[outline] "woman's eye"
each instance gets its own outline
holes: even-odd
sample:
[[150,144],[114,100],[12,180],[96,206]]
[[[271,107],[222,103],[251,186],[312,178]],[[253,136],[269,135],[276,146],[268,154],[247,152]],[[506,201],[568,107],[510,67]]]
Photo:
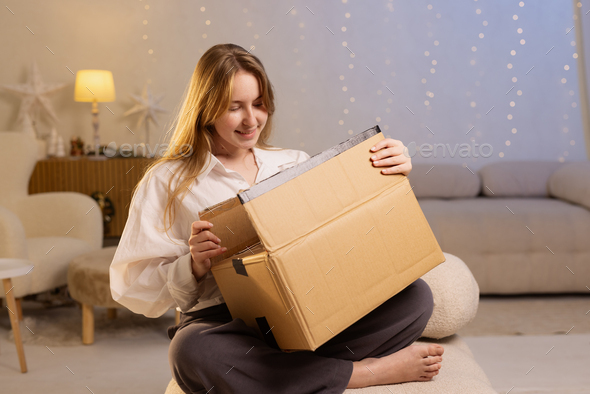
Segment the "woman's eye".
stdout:
[[[236,108],[231,108],[228,110],[232,111],[232,112],[237,110],[241,108],[238,107]],[[260,107],[264,105],[262,102],[261,104],[257,104],[254,106],[259,107]]]

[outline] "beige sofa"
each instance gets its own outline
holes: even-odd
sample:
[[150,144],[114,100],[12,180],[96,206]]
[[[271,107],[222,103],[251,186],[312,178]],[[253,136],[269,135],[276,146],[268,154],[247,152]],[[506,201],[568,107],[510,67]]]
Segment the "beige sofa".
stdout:
[[461,258],[467,264],[477,281],[482,294],[588,292],[588,277],[590,268],[590,161],[563,163],[546,161],[497,162],[484,166],[477,172],[457,164],[414,164],[409,177],[410,183],[424,213],[442,249]]

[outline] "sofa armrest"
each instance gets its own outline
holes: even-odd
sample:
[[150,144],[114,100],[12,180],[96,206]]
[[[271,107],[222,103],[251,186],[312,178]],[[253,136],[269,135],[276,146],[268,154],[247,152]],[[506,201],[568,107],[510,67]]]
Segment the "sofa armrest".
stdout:
[[102,213],[99,206],[95,200],[84,194],[72,192],[51,192],[30,195],[20,201],[17,206],[16,213],[22,222],[27,237],[60,236],[68,236],[88,242],[94,250],[102,248],[103,232],[103,222]]
[[27,258],[26,240],[25,231],[19,218],[13,212],[2,206],[0,206],[0,258]]
[[471,272],[464,262],[456,256],[445,252],[446,261],[425,274],[422,279],[426,281],[430,287],[434,297],[434,308],[433,313],[422,335],[429,338],[438,339],[452,335],[471,321],[476,316],[479,300],[479,287]]
[[550,195],[557,198],[576,204],[583,206],[590,210],[590,162],[586,161],[584,162],[575,162],[569,163],[553,173],[548,182],[548,187]]

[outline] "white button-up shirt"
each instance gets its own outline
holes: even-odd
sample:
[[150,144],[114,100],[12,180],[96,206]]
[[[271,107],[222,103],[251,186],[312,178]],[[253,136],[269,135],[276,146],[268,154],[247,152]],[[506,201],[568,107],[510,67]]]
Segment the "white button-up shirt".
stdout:
[[[144,180],[133,197],[125,227],[109,271],[112,298],[133,312],[150,317],[159,317],[172,307],[184,313],[191,312],[225,302],[213,276],[210,271],[198,281],[192,274],[191,257],[188,242],[191,235],[191,223],[200,220],[198,213],[208,207],[236,196],[239,191],[251,187],[242,175],[226,167],[211,153],[205,171],[200,174],[181,202],[176,204],[176,218],[167,235],[164,231],[164,217],[169,179],[179,168],[180,162],[162,163],[152,169],[150,178]],[[258,168],[256,183],[294,165],[309,159],[309,155],[303,151],[289,149],[269,151],[254,147],[253,151]],[[215,235],[215,226],[210,230]]]

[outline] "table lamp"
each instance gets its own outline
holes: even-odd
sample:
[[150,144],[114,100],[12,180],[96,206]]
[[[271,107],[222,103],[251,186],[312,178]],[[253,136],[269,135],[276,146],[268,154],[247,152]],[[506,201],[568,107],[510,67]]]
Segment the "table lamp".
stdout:
[[104,156],[100,156],[100,149],[99,122],[98,117],[99,111],[97,102],[111,102],[115,100],[115,92],[113,78],[111,71],[103,70],[79,70],[76,76],[74,100],[78,102],[92,102],[92,110],[94,134],[94,139],[95,151],[94,156],[89,159],[102,160],[107,158]]

